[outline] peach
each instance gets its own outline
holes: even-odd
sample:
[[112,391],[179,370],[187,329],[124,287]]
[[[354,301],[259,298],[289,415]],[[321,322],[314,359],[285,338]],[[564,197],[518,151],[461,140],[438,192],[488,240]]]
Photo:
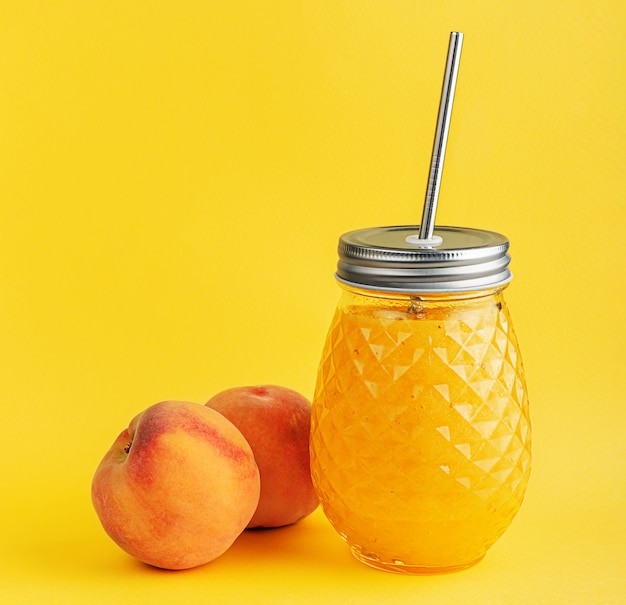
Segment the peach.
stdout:
[[249,528],[262,527],[275,527],[292,524],[311,513],[318,506],[318,500],[314,491],[310,474],[309,451],[309,439],[311,416],[311,402],[294,390],[274,385],[229,388],[213,396],[206,404],[228,418],[242,433],[252,448],[260,472],[261,490],[258,506],[248,525]]
[[99,465],[92,480],[92,502],[102,525],[107,534],[127,553],[152,566],[175,570],[190,568],[210,562],[225,552],[246,527],[258,504],[260,491],[259,472],[250,447],[238,429],[218,412],[198,403],[179,401],[164,401],[151,406],[135,417],[115,441]]

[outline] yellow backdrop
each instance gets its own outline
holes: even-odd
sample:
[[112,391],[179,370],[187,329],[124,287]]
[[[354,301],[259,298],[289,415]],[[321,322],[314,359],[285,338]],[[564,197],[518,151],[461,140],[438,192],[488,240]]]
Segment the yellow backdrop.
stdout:
[[[0,472],[0,602],[9,604],[158,603],[187,602],[250,603],[623,603],[626,599],[626,466],[624,221],[626,84],[625,4],[616,0],[546,2],[362,0],[105,2],[0,0]],[[355,563],[319,511],[296,527],[244,536],[216,563],[183,574],[161,573],[131,561],[102,532],[89,499],[90,479],[102,455],[131,417],[152,403],[169,398],[204,401],[221,389],[243,384],[278,383],[312,395],[318,358],[338,292],[333,280],[336,242],[341,232],[362,227],[419,222],[450,30],[466,33],[437,222],[493,229],[510,236],[515,278],[507,293],[525,361],[531,397],[535,462],[527,500],[512,527],[481,564],[467,572],[434,578],[404,578],[370,570]]]

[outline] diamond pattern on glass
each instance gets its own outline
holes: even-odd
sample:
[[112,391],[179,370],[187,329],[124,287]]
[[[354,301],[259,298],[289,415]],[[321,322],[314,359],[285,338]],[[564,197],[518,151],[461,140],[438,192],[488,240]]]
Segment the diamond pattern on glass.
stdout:
[[[359,552],[403,559],[426,556],[434,566],[451,557],[479,557],[505,531],[522,502],[530,470],[530,427],[524,373],[505,304],[492,302],[449,313],[413,314],[379,308],[340,308],[333,318],[320,366],[314,402],[312,437],[312,475],[326,515],[339,532]],[[467,551],[453,555],[454,548]]]

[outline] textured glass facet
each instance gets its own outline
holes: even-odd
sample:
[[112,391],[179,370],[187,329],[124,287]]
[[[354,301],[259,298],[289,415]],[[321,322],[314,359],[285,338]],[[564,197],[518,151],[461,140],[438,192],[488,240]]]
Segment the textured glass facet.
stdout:
[[426,572],[466,567],[479,560],[510,524],[522,502],[530,470],[530,427],[524,374],[508,312],[500,293],[456,301],[427,301],[378,299],[346,292],[334,316],[321,361],[314,401],[311,446],[313,479],[326,516],[351,547],[357,557],[373,565],[403,571]]

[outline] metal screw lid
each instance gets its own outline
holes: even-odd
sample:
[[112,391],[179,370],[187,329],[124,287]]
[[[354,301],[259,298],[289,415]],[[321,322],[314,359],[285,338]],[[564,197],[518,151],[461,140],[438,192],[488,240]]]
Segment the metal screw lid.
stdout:
[[509,269],[510,257],[508,253],[509,241],[504,235],[490,231],[448,226],[435,227],[434,236],[427,242],[414,235],[420,231],[420,226],[390,226],[356,230],[343,234],[339,240],[338,252],[339,256],[336,277],[341,283],[366,289],[416,293],[445,293],[464,292],[495,288],[506,284],[513,278]]

